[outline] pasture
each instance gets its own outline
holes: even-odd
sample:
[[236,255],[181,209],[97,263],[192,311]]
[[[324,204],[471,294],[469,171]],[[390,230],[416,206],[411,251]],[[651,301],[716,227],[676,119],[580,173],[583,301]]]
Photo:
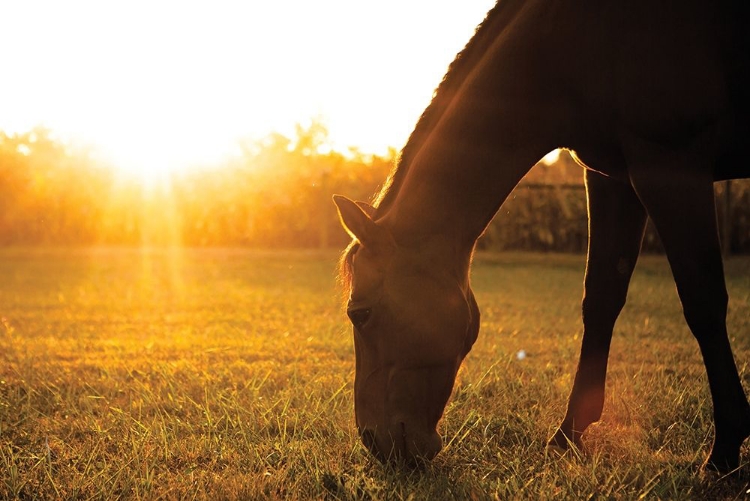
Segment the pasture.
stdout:
[[[635,273],[627,305],[615,329],[603,419],[585,437],[587,453],[547,458],[544,445],[562,418],[577,360],[581,334],[580,303],[584,256],[503,254],[477,256],[471,280],[483,315],[480,336],[462,369],[440,428],[446,448],[424,471],[406,472],[378,464],[361,447],[354,425],[352,395],[354,360],[352,341],[335,279],[336,253],[163,249],[8,249],[0,251],[0,499],[474,499],[727,499],[744,498],[750,487],[746,478],[712,478],[698,471],[712,441],[710,396],[697,345],[685,325],[669,270],[662,256],[643,256]],[[750,384],[750,258],[732,258],[725,264],[730,294],[729,328],[742,380]],[[747,471],[750,455],[744,447],[742,460]]]

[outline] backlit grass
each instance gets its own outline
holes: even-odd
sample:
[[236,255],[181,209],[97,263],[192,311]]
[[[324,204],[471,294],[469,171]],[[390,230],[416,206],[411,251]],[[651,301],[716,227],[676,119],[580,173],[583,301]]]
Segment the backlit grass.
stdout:
[[[697,471],[711,443],[711,403],[697,346],[685,325],[669,271],[662,257],[645,257],[635,273],[628,304],[615,330],[604,416],[586,435],[587,453],[555,459],[545,456],[544,445],[563,415],[580,344],[580,302],[583,256],[512,255],[478,256],[472,279],[483,316],[481,336],[465,363],[440,428],[446,448],[424,472],[404,472],[379,465],[360,447],[354,426],[352,396],[354,362],[352,342],[335,283],[336,253],[290,253],[225,250],[48,250],[8,249],[0,251],[0,499],[502,499],[603,498],[628,499],[743,498],[749,487],[744,479],[711,479]],[[736,257],[726,264],[731,298],[729,324],[743,381],[750,376],[750,259]],[[529,355],[521,361],[515,355],[522,348]]]

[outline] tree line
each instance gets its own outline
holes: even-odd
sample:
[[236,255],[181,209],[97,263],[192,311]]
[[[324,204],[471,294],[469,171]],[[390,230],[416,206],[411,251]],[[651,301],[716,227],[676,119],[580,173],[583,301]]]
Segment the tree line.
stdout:
[[[353,149],[344,153],[327,149],[327,130],[323,124],[313,121],[309,126],[298,126],[292,138],[274,132],[263,139],[241,142],[239,155],[223,164],[172,175],[165,184],[149,187],[117,173],[91,150],[71,147],[43,127],[12,135],[0,133],[0,245],[169,245],[274,247],[295,248],[344,247],[349,238],[341,228],[330,195],[340,193],[356,199],[369,200],[377,193],[394,164],[398,153],[393,149],[385,156],[367,155]],[[556,163],[536,165],[504,204],[479,243],[480,249],[585,252],[587,235],[586,204],[581,169],[564,153]],[[724,184],[717,184],[719,215],[729,237],[725,242],[732,252],[750,253],[750,186],[746,180],[732,183],[730,203],[726,204]],[[650,228],[643,243],[646,250],[659,250],[659,239]]]

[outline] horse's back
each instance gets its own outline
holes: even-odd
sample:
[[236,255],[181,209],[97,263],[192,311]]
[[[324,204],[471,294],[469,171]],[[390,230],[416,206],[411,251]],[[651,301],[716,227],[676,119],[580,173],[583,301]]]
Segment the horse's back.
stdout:
[[[558,98],[575,103],[575,109],[566,110],[565,117],[592,124],[581,126],[577,137],[565,138],[571,148],[584,154],[584,158],[615,155],[598,155],[596,150],[610,149],[630,138],[677,148],[702,141],[713,153],[713,172],[716,180],[750,177],[750,162],[744,161],[747,140],[750,135],[750,28],[750,1],[680,0],[655,2],[649,1],[627,2],[571,2],[570,21],[556,30],[550,50],[556,57],[554,80],[563,91]],[[606,165],[596,165],[606,171]]]

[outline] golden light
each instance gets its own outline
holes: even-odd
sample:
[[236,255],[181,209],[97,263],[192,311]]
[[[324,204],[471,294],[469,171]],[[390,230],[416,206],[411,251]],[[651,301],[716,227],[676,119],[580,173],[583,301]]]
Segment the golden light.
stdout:
[[548,165],[551,165],[555,163],[559,158],[560,154],[562,150],[560,149],[555,149],[550,152],[543,157],[541,161],[542,162]]
[[328,126],[332,147],[345,151],[349,145],[374,154],[402,146],[453,57],[464,45],[495,0],[470,0],[459,5],[437,3],[427,0],[370,2],[281,0],[273,2],[218,1],[214,2],[141,1],[117,2],[34,0],[7,4],[0,19],[0,44],[4,49],[4,68],[13,77],[4,79],[0,99],[0,131],[22,131],[41,124],[64,136],[97,146],[118,168],[153,184],[174,171],[215,161],[230,152],[239,138],[261,137],[272,131],[291,135],[295,123],[320,115]]

